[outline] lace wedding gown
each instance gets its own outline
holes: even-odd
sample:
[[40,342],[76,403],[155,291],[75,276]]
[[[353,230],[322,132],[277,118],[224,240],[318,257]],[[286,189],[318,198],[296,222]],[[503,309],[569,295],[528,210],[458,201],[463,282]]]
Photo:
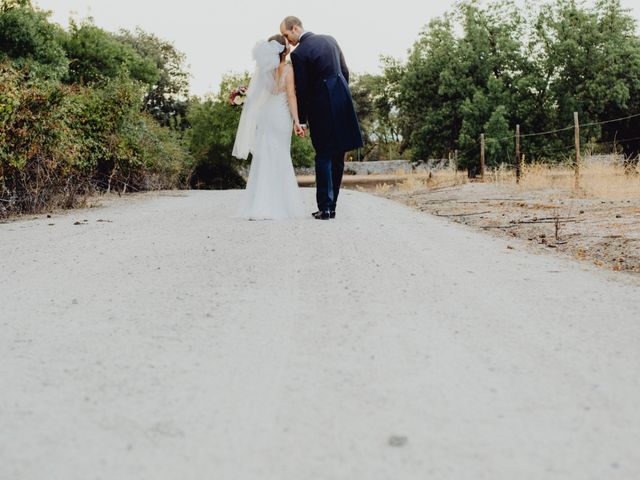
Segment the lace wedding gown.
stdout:
[[252,152],[253,153],[246,190],[244,191],[238,214],[239,217],[254,220],[279,220],[304,216],[301,195],[297,183],[290,153],[293,121],[290,113],[285,86],[286,76],[292,74],[292,65],[285,65],[280,78],[257,114],[255,137]]

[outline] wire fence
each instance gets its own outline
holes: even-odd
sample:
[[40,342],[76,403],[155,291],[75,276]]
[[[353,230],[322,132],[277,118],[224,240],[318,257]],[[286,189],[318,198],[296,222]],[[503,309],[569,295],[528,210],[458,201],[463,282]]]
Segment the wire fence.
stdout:
[[[553,135],[574,130],[574,141],[570,144],[558,147],[540,148],[546,154],[557,154],[563,152],[573,152],[575,156],[574,164],[576,179],[576,188],[579,188],[580,166],[582,154],[582,146],[580,134],[580,129],[585,128],[606,125],[629,120],[640,117],[640,113],[629,115],[622,117],[595,122],[580,124],[577,112],[574,112],[574,124],[566,127],[539,132],[521,133],[519,124],[516,128],[516,134],[503,137],[488,137],[483,133],[466,149],[462,151],[455,150],[455,159],[459,156],[466,157],[473,152],[480,155],[478,165],[481,178],[485,172],[485,150],[488,142],[504,142],[508,140],[515,142],[516,177],[519,182],[523,160],[523,156],[520,148],[522,139]],[[589,141],[584,144],[588,147],[612,145],[613,146],[635,141],[640,141],[640,136],[610,140]]]

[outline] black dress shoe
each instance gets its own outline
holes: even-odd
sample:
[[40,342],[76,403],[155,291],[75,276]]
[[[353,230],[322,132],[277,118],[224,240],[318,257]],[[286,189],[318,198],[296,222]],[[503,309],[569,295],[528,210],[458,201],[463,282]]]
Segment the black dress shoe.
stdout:
[[323,220],[327,220],[331,218],[330,213],[329,211],[316,211],[318,212],[315,212],[311,215],[316,219]]
[[336,211],[334,210],[332,211],[330,211],[330,218],[333,219],[336,217]]

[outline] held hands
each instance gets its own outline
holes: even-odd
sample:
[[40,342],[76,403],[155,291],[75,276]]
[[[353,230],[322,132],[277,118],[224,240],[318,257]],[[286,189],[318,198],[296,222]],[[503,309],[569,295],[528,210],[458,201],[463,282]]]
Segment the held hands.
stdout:
[[306,134],[306,132],[305,127],[302,127],[298,121],[295,121],[294,124],[294,130],[295,134],[301,138],[304,138]]

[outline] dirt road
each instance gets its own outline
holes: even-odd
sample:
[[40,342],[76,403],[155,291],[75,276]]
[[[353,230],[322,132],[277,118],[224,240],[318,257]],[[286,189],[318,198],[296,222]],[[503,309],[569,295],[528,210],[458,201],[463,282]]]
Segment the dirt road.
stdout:
[[[0,478],[14,480],[163,479],[267,480],[358,479],[640,479],[640,286],[632,280],[568,260],[528,253],[520,246],[370,195],[349,191],[344,193],[336,221],[248,222],[231,218],[240,192],[182,192],[151,195],[109,203],[104,207],[0,224]],[[311,212],[313,191],[304,191]]]

